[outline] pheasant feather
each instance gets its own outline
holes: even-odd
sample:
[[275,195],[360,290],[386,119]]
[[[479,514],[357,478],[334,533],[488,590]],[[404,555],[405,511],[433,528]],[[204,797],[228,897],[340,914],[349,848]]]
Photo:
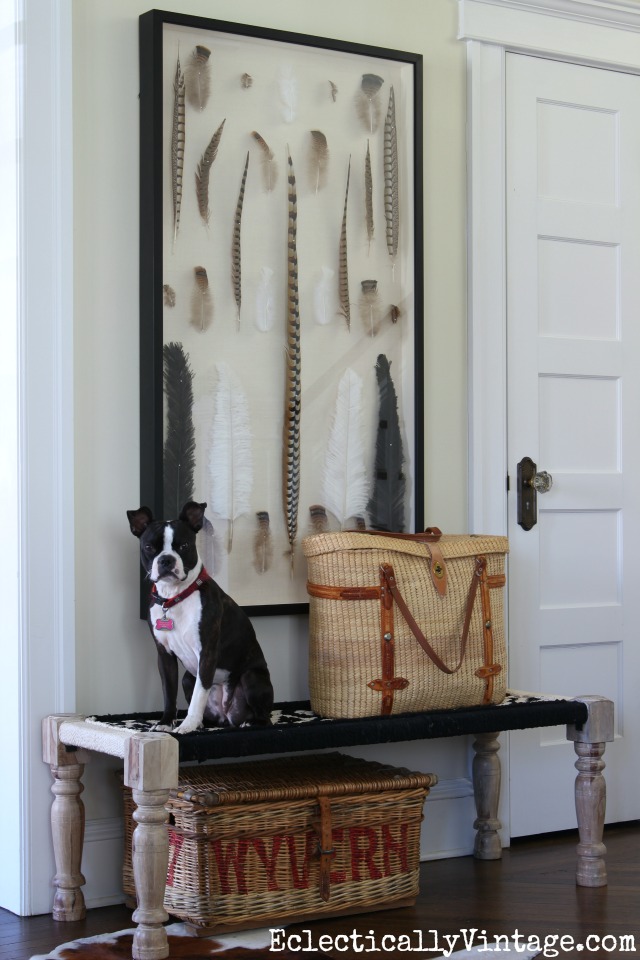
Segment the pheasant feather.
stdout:
[[277,177],[277,164],[274,153],[261,135],[257,132],[253,130],[252,135],[260,147],[261,151],[263,179],[265,188],[269,193],[273,190]]
[[241,516],[249,511],[253,479],[252,445],[248,401],[237,378],[227,364],[219,362],[216,366],[218,380],[214,400],[214,411],[211,434],[209,469],[211,488],[210,506],[214,514],[228,523],[228,551],[232,550],[234,522]]
[[163,479],[164,511],[166,516],[177,517],[184,504],[193,498],[195,454],[195,433],[193,421],[193,373],[181,343],[171,342],[163,346],[163,374],[166,420],[163,460]]
[[288,152],[288,202],[287,313],[286,377],[283,434],[283,503],[291,561],[291,572],[293,576],[294,554],[297,531],[300,487],[300,433],[301,411],[301,364],[297,242],[297,196],[295,175],[291,157]]
[[370,151],[369,140],[367,140],[367,150],[365,160],[365,170],[364,174],[365,192],[365,219],[368,243],[370,252],[371,242],[374,236],[373,196],[373,189],[372,172]]
[[406,481],[403,469],[404,458],[395,387],[390,372],[390,363],[387,357],[382,354],[377,358],[376,370],[379,398],[379,411],[372,494],[368,506],[371,528],[382,531],[403,532],[405,525],[405,495]]
[[202,45],[197,45],[194,49],[185,68],[185,83],[187,100],[197,110],[202,111],[208,102],[210,94],[211,68],[209,60],[211,53],[210,49]]
[[310,524],[311,528],[314,533],[323,533],[327,531],[328,527],[328,520],[326,510],[324,506],[316,504],[309,506],[310,518]]
[[398,156],[394,90],[392,85],[390,89],[389,101],[384,130],[384,198],[386,225],[386,236],[388,252],[394,262],[397,255],[399,230]]
[[204,223],[208,225],[210,216],[209,203],[209,187],[211,167],[216,158],[225,122],[225,118],[213,135],[197,166],[195,175],[196,193],[199,212]]
[[255,324],[258,330],[262,332],[267,332],[271,330],[274,324],[273,281],[274,270],[265,266],[261,268],[261,274],[258,282],[256,294],[256,303]]
[[362,76],[360,89],[356,98],[356,106],[358,114],[365,128],[370,133],[374,133],[377,129],[381,118],[380,89],[384,81],[383,77],[369,73]]
[[256,513],[257,527],[254,539],[254,568],[258,574],[263,574],[268,571],[271,564],[273,552],[273,545],[270,527],[270,519],[268,511],[259,511]]
[[365,511],[369,498],[369,479],[365,462],[365,450],[362,403],[362,379],[349,367],[343,375],[339,383],[335,408],[328,441],[322,485],[324,505],[336,518],[342,528],[348,519],[357,516]]
[[340,313],[345,319],[348,329],[350,329],[350,310],[348,268],[347,229],[347,212],[350,174],[350,159],[349,161],[348,172],[346,185],[344,205],[339,247],[339,280],[338,287],[339,291]]
[[171,147],[171,169],[173,220],[173,241],[175,245],[178,234],[180,219],[182,196],[183,175],[185,144],[185,82],[178,55],[174,83],[174,98],[172,122]]
[[379,298],[376,280],[361,280],[362,293],[359,304],[360,316],[365,330],[368,335],[373,337],[378,333],[381,321]]
[[213,318],[213,301],[209,285],[208,277],[206,269],[201,266],[194,267],[194,277],[195,283],[192,295],[190,322],[193,327],[200,332],[204,332],[210,325]]
[[237,323],[240,324],[241,302],[242,295],[241,274],[241,224],[245,190],[249,161],[249,152],[247,152],[246,160],[245,164],[235,213],[232,242],[232,266],[231,270],[234,295],[237,311]]
[[325,134],[319,130],[311,130],[311,143],[309,161],[309,175],[312,188],[316,194],[326,185],[327,174],[329,161],[329,151]]

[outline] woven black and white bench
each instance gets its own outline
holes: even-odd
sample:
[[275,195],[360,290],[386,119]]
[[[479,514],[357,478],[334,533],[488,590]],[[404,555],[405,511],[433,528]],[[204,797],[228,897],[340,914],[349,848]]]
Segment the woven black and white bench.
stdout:
[[603,838],[605,804],[604,745],[614,739],[614,704],[604,697],[590,696],[570,699],[509,691],[503,704],[354,720],[323,719],[315,715],[305,701],[276,704],[270,727],[238,729],[205,729],[184,736],[152,730],[161,714],[101,716],[56,715],[45,718],[43,725],[43,759],[50,765],[54,781],[51,819],[56,868],[53,914],[55,920],[74,921],[85,916],[81,868],[84,809],[80,797],[82,772],[92,752],[112,755],[124,760],[124,781],[132,790],[137,809],[133,865],[138,906],[132,917],[137,925],[133,943],[134,960],[163,960],[168,954],[163,897],[168,858],[165,804],[171,789],[177,788],[179,763],[297,752],[358,745],[473,735],[475,753],[472,772],[477,817],[474,856],[489,861],[501,857],[498,810],[500,788],[499,733],[507,731],[564,724],[577,753],[575,795],[579,835],[576,882],[579,886],[602,886],[607,883]]

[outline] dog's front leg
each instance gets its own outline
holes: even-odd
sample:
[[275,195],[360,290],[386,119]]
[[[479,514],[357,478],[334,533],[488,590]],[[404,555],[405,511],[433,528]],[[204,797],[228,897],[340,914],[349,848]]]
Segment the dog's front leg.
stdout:
[[215,671],[218,655],[219,624],[215,626],[211,636],[211,643],[201,649],[198,664],[198,669],[189,704],[187,715],[175,732],[183,734],[189,733],[203,726],[204,713],[214,680]]
[[158,730],[171,731],[176,717],[177,709],[178,677],[178,662],[176,657],[156,641],[158,656],[158,666],[163,690],[164,706],[163,715],[153,729]]

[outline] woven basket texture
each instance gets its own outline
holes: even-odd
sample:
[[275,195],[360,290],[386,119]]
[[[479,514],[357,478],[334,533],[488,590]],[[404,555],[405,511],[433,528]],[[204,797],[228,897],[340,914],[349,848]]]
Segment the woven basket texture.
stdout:
[[[446,563],[448,583],[444,598],[435,590],[430,573],[430,550],[428,544],[353,532],[316,534],[302,540],[308,567],[308,579],[313,584],[344,587],[377,587],[381,563],[391,563],[401,595],[430,644],[449,667],[457,665],[468,593],[478,555],[486,556],[488,576],[504,575],[508,540],[501,536],[443,535],[437,544]],[[381,655],[380,603],[378,599],[356,600],[328,599],[310,597],[309,654],[309,680],[311,708],[322,717],[355,718],[380,715],[380,694],[366,685],[382,676]],[[486,684],[474,673],[484,662],[482,604],[477,591],[464,663],[458,672],[450,676],[438,669],[423,651],[398,608],[394,604],[395,676],[410,681],[406,689],[395,691],[392,714],[469,706],[482,703]],[[494,659],[503,669],[495,678],[491,702],[498,703],[504,699],[507,679],[503,587],[489,590],[494,643]]]
[[[164,909],[193,926],[198,933],[258,927],[266,924],[307,920],[315,917],[364,912],[413,903],[418,892],[420,834],[424,800],[437,777],[338,754],[322,754],[229,764],[180,768],[180,783],[168,801],[170,850]],[[331,837],[335,854],[330,865],[330,894],[327,902],[320,894],[320,860],[318,851],[321,816],[318,797],[329,797]],[[135,897],[131,852],[134,806],[130,788],[124,788],[125,827],[124,890],[128,896]]]

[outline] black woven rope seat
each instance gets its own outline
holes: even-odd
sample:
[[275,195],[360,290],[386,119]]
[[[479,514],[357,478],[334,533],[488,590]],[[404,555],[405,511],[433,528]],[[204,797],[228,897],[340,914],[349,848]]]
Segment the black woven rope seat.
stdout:
[[[579,727],[586,722],[589,712],[582,701],[532,695],[509,693],[502,704],[359,719],[328,719],[319,717],[311,711],[309,702],[298,701],[275,704],[271,726],[261,727],[203,729],[187,735],[174,735],[178,741],[180,761],[202,761],[217,758],[242,757],[270,753],[282,753],[411,740],[430,739],[569,724]],[[87,717],[89,722],[127,728],[143,732],[152,730],[161,713],[134,714]]]

